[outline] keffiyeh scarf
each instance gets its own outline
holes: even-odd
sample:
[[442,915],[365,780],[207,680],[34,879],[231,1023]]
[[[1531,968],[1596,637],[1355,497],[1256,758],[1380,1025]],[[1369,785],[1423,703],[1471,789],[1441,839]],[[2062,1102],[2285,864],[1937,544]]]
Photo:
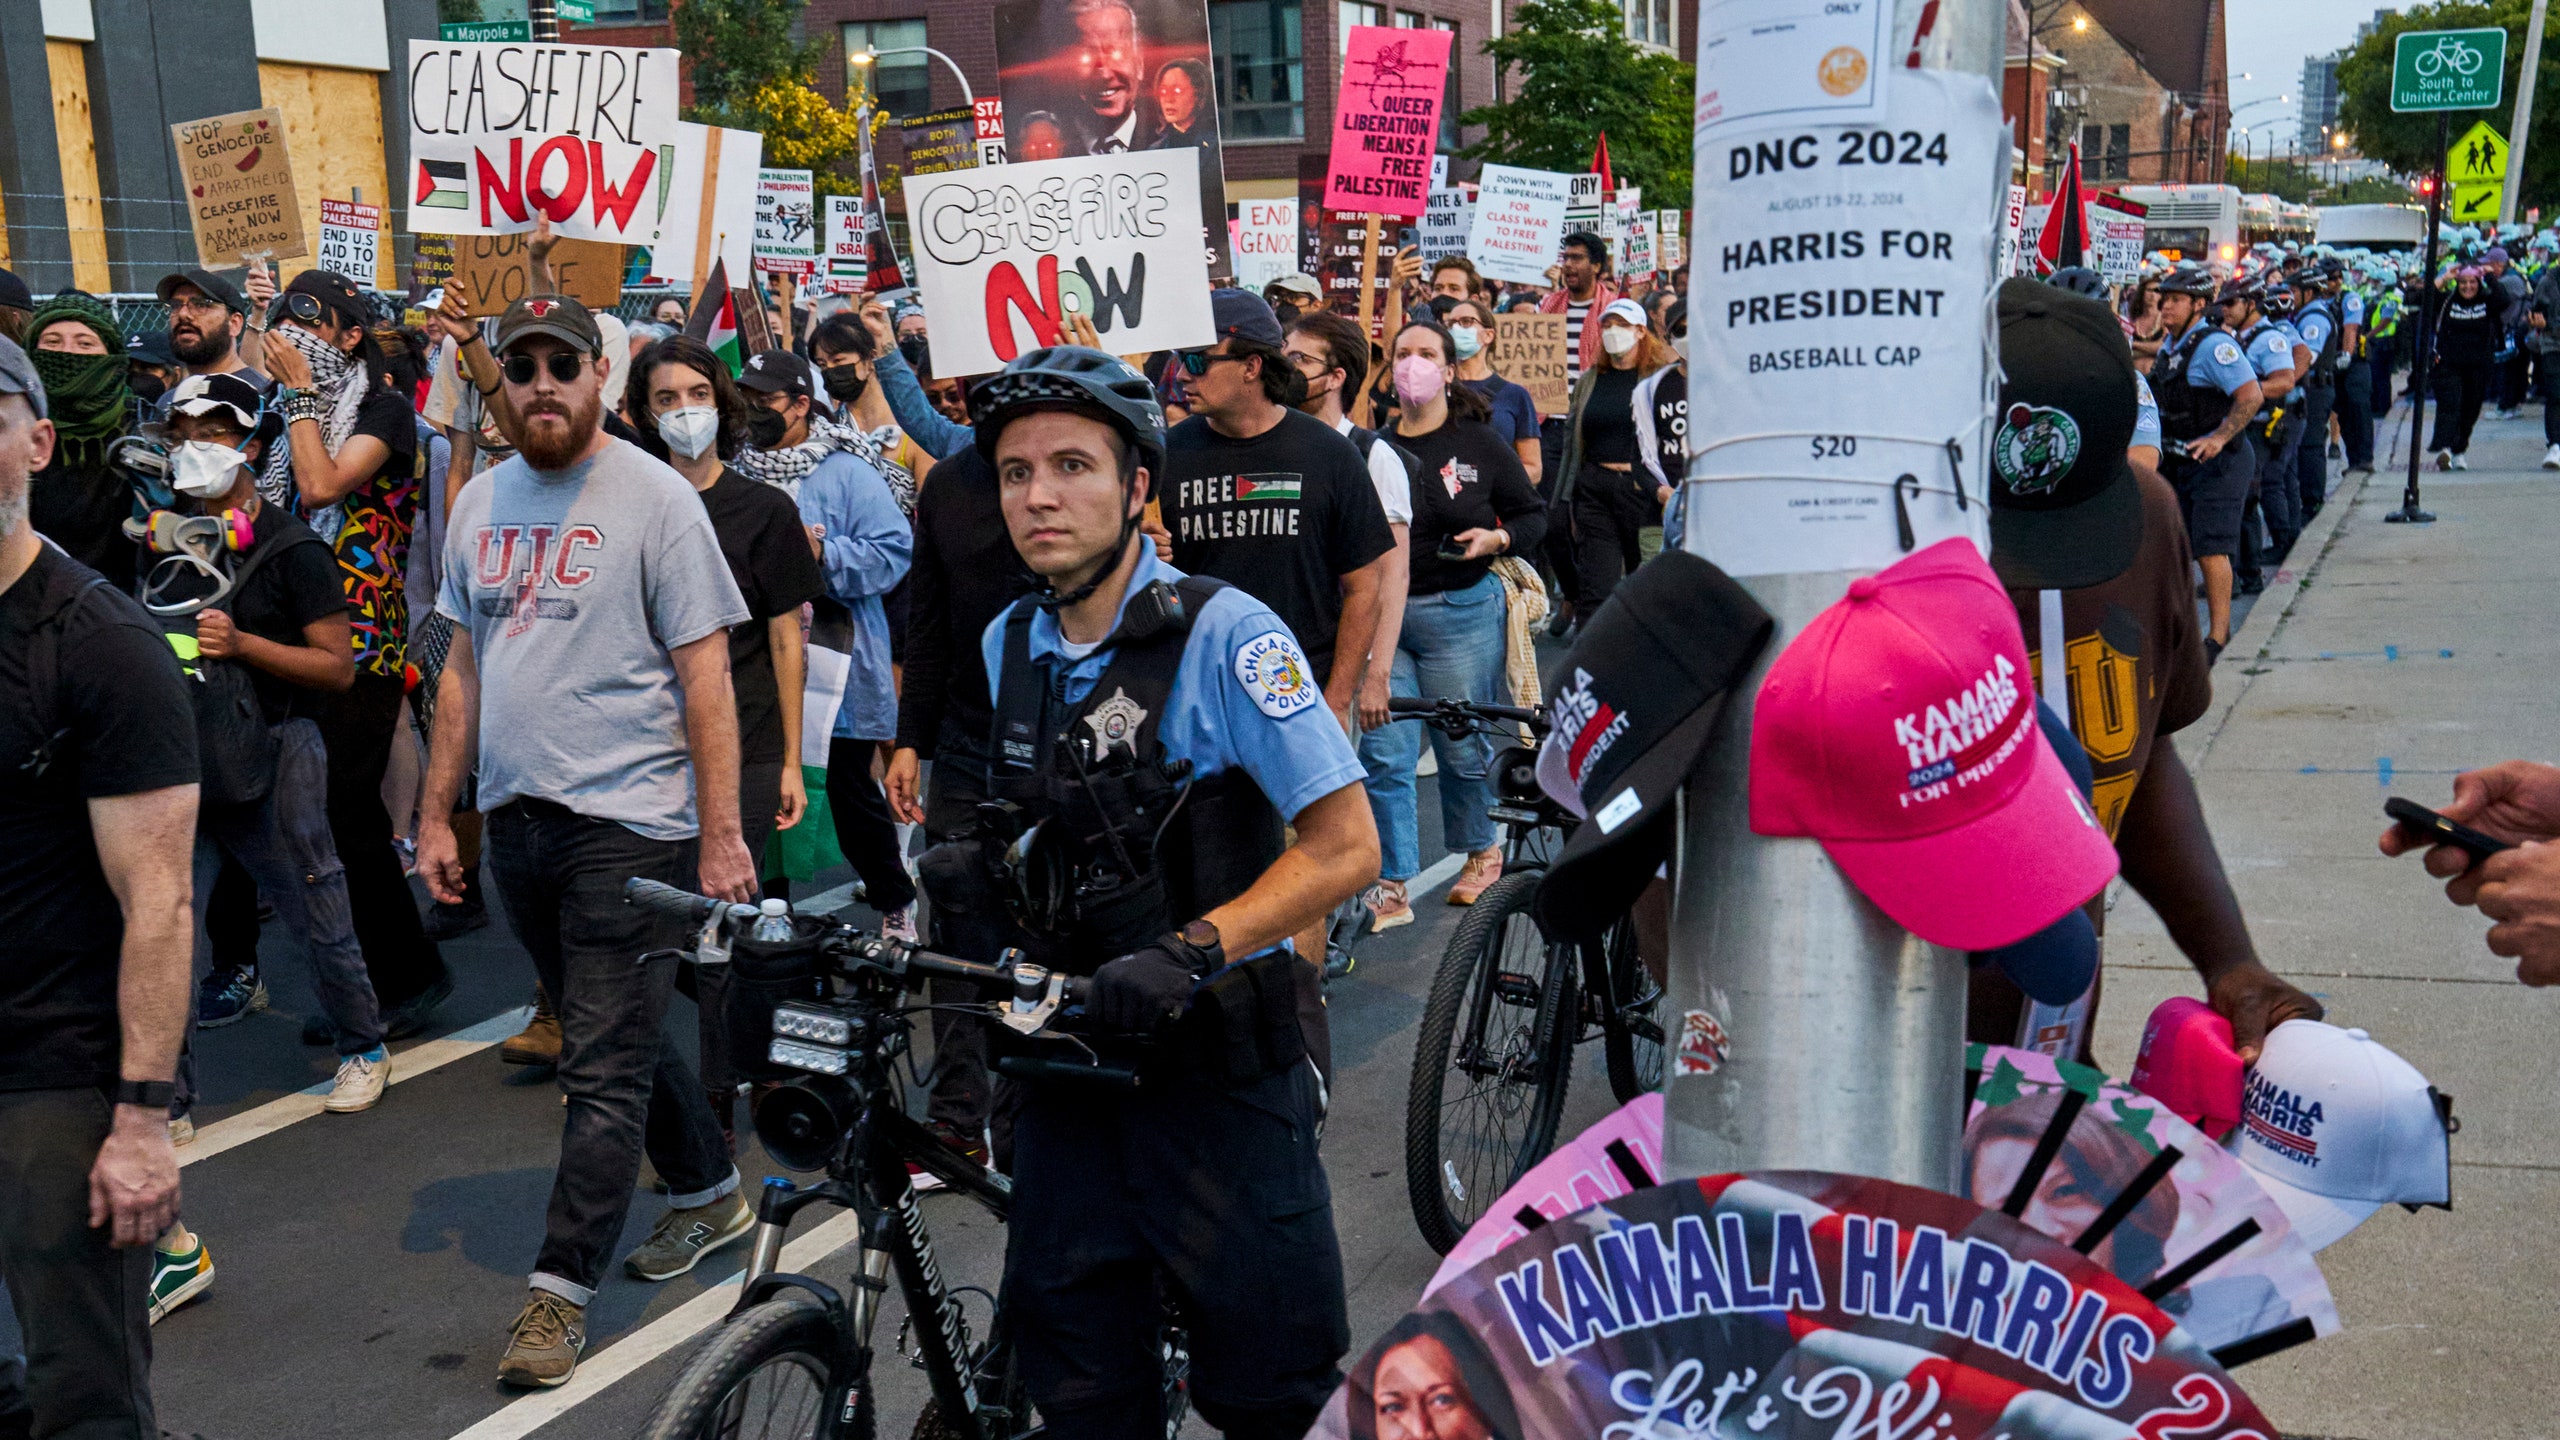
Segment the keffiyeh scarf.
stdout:
[[887,457],[880,435],[890,435],[894,444],[894,426],[872,434],[812,413],[809,437],[800,444],[768,450],[742,448],[728,464],[749,478],[779,487],[796,499],[800,483],[829,455],[840,451],[855,455],[878,470],[888,485],[902,514],[913,517],[918,487],[911,473]]
[[[286,432],[271,445],[261,465],[257,484],[263,500],[298,511],[289,428],[292,421],[309,416],[319,421],[325,446],[333,456],[352,434],[370,386],[370,378],[355,357],[291,323],[280,323],[268,330],[269,341],[282,340],[301,354],[312,372],[313,384],[285,406]],[[339,506],[330,505],[307,516],[321,538],[334,542],[341,517]]]

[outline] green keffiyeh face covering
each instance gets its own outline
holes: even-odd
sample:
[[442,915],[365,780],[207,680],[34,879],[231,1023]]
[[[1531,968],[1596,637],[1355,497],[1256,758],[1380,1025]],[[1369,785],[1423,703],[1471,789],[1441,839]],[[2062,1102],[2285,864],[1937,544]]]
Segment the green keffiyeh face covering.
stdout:
[[93,298],[68,291],[45,303],[31,314],[26,331],[31,338],[40,338],[48,327],[65,320],[80,322],[98,334],[108,353],[93,355],[34,348],[29,357],[46,390],[49,414],[60,442],[76,464],[102,462],[105,444],[125,432],[132,411],[123,335],[111,311]]

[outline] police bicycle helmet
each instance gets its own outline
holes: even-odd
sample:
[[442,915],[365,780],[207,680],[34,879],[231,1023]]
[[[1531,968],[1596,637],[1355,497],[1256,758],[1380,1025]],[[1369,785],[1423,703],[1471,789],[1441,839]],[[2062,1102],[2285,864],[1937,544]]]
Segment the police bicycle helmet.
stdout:
[[2261,301],[2267,287],[2263,277],[2251,274],[2241,274],[2224,281],[2211,297],[2215,304],[2227,304],[2237,300]]
[[2163,295],[2184,295],[2209,300],[2214,297],[2217,285],[2213,275],[2199,265],[2181,264],[2174,267],[2157,282],[2156,291]]
[[[1120,358],[1084,346],[1062,345],[1041,348],[1022,355],[971,390],[976,449],[993,465],[998,439],[1009,422],[1024,415],[1051,410],[1088,415],[1115,428],[1135,453],[1137,463],[1160,481],[1166,469],[1163,411],[1150,381]],[[1062,595],[1048,587],[1034,598],[1042,607],[1055,609],[1075,604],[1092,594],[1117,567],[1108,567],[1073,591]],[[1139,524],[1137,516],[1125,518],[1119,543],[1123,549]]]
[[2071,266],[2058,269],[2049,277],[2047,283],[2070,293],[2103,301],[2106,297],[2106,283],[2099,272],[2084,266]]

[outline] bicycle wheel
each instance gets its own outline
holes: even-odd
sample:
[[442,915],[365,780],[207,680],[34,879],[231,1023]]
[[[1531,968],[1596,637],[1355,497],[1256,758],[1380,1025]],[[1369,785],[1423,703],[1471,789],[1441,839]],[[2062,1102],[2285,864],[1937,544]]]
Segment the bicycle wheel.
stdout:
[[1603,933],[1602,948],[1604,971],[1610,981],[1601,1010],[1606,1067],[1613,1094],[1622,1105],[1663,1087],[1665,1076],[1665,992],[1639,956],[1632,917],[1622,915]]
[[1422,1235],[1439,1253],[1448,1254],[1487,1205],[1550,1149],[1563,1112],[1577,1011],[1573,949],[1549,944],[1530,913],[1540,874],[1522,872],[1504,876],[1485,891],[1458,927],[1440,963],[1416,1042],[1406,1117],[1406,1171],[1409,1199]]
[[[817,1435],[831,1397],[842,1389],[829,1373],[837,1339],[825,1308],[811,1295],[792,1291],[731,1318],[683,1368],[639,1432],[640,1440],[806,1440]],[[873,1434],[873,1410],[867,1403],[860,1408],[854,1433],[866,1440]]]

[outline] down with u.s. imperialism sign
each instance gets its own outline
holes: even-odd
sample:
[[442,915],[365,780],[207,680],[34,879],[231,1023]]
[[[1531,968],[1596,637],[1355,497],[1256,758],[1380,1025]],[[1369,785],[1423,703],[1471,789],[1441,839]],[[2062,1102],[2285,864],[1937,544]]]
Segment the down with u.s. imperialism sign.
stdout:
[[672,49],[502,42],[443,42],[413,39],[410,44],[408,218],[414,233],[485,235],[526,231],[546,216],[563,237],[653,245],[670,217],[678,117],[678,52]]

